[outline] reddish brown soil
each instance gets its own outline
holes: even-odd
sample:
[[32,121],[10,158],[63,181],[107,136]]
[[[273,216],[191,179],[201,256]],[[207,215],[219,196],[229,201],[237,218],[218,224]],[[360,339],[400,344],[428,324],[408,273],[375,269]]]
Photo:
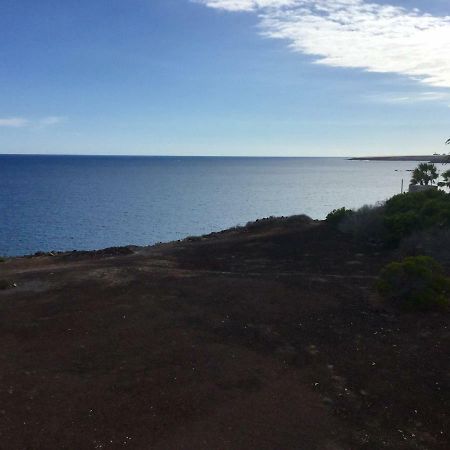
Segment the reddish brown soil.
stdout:
[[290,223],[230,231],[203,238],[147,248],[120,249],[12,259],[0,264],[0,278],[14,281],[18,287],[0,291],[0,449],[156,449],[179,450],[253,449],[258,450],[449,449],[449,316],[445,314],[405,314],[390,309],[375,295],[374,282],[381,267],[395,255],[372,248],[362,248],[325,224],[299,219]]

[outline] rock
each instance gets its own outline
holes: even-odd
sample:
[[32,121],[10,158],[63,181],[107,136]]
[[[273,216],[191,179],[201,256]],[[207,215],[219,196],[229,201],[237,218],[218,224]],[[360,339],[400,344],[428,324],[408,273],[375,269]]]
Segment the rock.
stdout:
[[10,280],[0,280],[0,290],[5,290],[15,288],[17,287],[16,283]]
[[357,260],[353,260],[351,261],[347,261],[346,264],[349,265],[362,265],[362,262]]
[[307,349],[308,353],[314,356],[318,354],[319,352],[316,346],[312,344],[310,345],[309,345]]

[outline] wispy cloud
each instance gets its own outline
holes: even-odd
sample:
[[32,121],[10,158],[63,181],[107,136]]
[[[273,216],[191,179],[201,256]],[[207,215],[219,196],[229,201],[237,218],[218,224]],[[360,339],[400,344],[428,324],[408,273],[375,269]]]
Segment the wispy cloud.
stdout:
[[219,9],[223,9],[231,11],[251,11],[264,8],[276,7],[293,6],[299,2],[296,0],[193,0],[204,4],[210,7]]
[[14,117],[0,118],[0,127],[17,128],[34,128],[40,129],[59,124],[65,120],[65,118],[60,116],[47,116],[37,119],[31,119],[20,117]]
[[57,116],[49,116],[39,119],[37,122],[37,127],[42,128],[43,128],[59,124],[67,120],[63,117]]
[[18,128],[22,128],[27,126],[28,124],[28,120],[23,118],[17,117],[10,117],[6,118],[0,118],[0,127]]
[[416,104],[420,103],[424,104],[433,102],[433,104],[437,102],[450,107],[450,92],[434,91],[427,91],[425,92],[392,92],[388,93],[368,95],[366,99],[373,102],[378,103],[399,104],[397,105],[406,104]]
[[450,16],[439,16],[428,14],[417,9],[370,2],[362,0],[192,0],[213,8],[231,11],[252,11],[259,16],[262,34],[267,37],[287,40],[293,50],[316,57],[317,63],[335,67],[358,68],[371,72],[400,74],[434,87],[450,88]]

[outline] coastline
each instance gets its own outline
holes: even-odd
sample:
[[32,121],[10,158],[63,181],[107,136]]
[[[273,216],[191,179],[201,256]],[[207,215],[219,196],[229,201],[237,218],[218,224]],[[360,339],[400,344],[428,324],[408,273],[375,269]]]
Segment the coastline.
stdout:
[[[0,256],[22,255],[43,251],[61,251],[99,249],[109,246],[143,245],[180,239],[187,235],[199,235],[249,221],[261,216],[291,214],[301,211],[319,219],[324,218],[331,210],[342,206],[357,207],[390,197],[399,191],[400,179],[389,164],[376,165],[349,162],[344,158],[296,158],[292,159],[242,158],[211,159],[199,158],[178,159],[128,158],[79,158],[38,156],[45,159],[39,163],[25,156],[22,162],[12,161],[0,164],[0,174],[4,187],[0,196],[0,200],[8,214],[8,220],[0,221]],[[324,198],[316,202],[318,182],[327,173],[327,183],[319,186]],[[122,189],[115,181],[119,172],[126,189]],[[33,188],[25,192],[22,178]],[[353,184],[359,186],[364,189],[354,189]],[[94,211],[87,216],[85,211]]]
[[354,161],[400,161],[423,162],[428,162],[438,164],[442,164],[450,162],[450,155],[416,155],[414,156],[391,156],[369,157],[352,157],[347,160]]

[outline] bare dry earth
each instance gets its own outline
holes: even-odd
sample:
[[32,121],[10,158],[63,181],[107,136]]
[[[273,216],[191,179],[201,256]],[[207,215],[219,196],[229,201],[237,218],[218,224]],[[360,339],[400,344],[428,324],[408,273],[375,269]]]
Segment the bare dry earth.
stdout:
[[146,248],[129,248],[12,259],[0,265],[0,278],[14,281],[18,287],[0,292],[0,449],[165,449],[172,450],[259,449],[339,450],[356,449],[449,449],[449,316],[441,314],[403,314],[387,308],[374,293],[374,282],[381,267],[394,256],[373,248],[361,248],[323,223],[300,218],[296,221],[224,232],[197,239]]

